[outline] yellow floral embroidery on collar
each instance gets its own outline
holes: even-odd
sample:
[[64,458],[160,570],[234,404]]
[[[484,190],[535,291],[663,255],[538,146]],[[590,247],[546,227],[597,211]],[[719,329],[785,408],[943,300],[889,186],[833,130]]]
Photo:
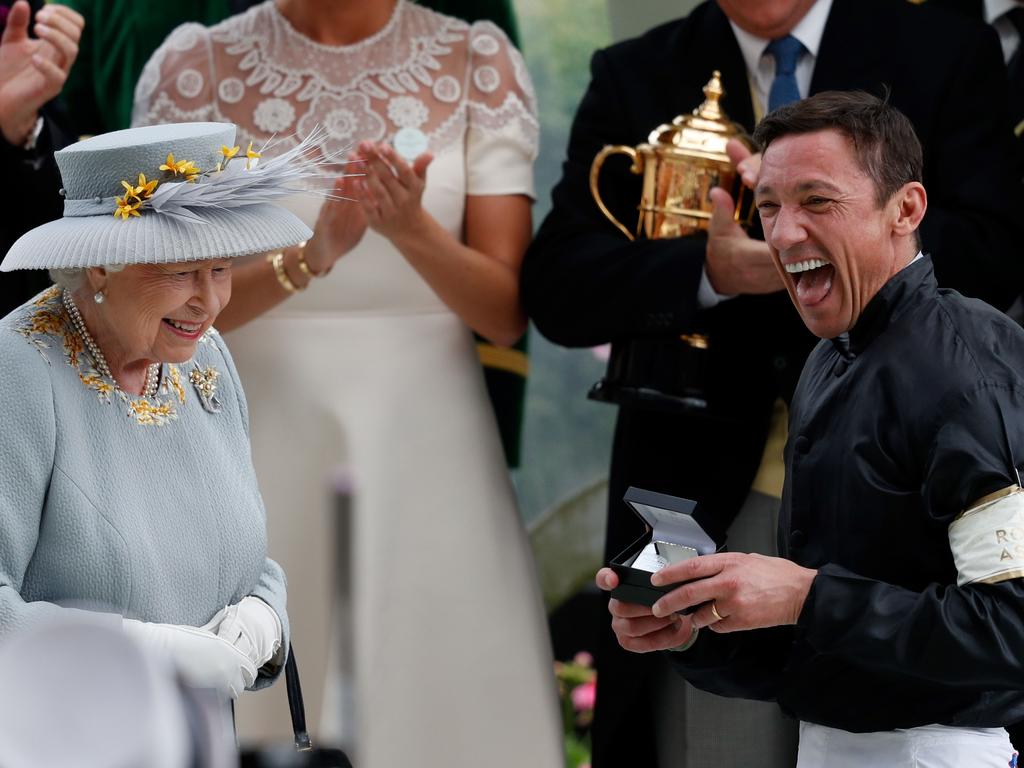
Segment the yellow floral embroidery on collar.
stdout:
[[49,346],[44,339],[48,336],[63,337],[70,329],[66,322],[62,305],[60,301],[61,291],[57,286],[53,286],[42,293],[32,301],[32,306],[37,308],[15,329],[42,354]]
[[78,335],[73,333],[63,334],[63,346],[69,363],[72,367],[79,368],[79,357],[84,350],[84,343]]
[[110,401],[110,396],[115,390],[114,386],[102,378],[95,370],[90,368],[86,373],[80,370],[78,374],[81,381],[86,387],[97,392],[101,401],[108,405]]
[[61,295],[61,290],[58,286],[54,285],[44,291],[32,301],[33,306],[42,306],[47,304],[60,297]]
[[182,385],[181,380],[181,375],[177,367],[170,363],[168,366],[170,385],[174,391],[178,398],[180,403],[184,404],[185,400],[185,390]]
[[175,365],[166,365],[167,374],[162,378],[154,398],[133,398],[114,386],[112,382],[99,374],[90,356],[85,350],[83,341],[73,328],[61,301],[61,290],[56,286],[44,292],[32,302],[33,309],[16,329],[46,358],[45,350],[51,348],[50,339],[59,339],[66,361],[76,372],[82,384],[95,393],[102,404],[111,405],[114,393],[126,407],[127,415],[135,419],[136,423],[145,426],[163,426],[178,417],[171,391],[182,405],[186,400],[186,391],[182,385],[180,372]]
[[62,311],[58,308],[46,307],[42,307],[31,315],[28,322],[27,332],[33,334],[60,335],[63,331],[63,320]]
[[164,403],[151,404],[147,399],[140,398],[128,402],[129,407],[134,414],[138,424],[148,426],[152,425],[161,426],[178,417],[172,401],[168,401]]

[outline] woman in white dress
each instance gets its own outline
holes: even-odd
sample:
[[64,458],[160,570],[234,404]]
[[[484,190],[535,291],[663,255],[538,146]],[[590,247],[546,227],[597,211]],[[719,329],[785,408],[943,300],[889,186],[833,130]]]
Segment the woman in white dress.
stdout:
[[[339,181],[335,189],[359,202],[297,200],[292,207],[316,230],[306,247],[235,268],[235,295],[223,323],[243,327],[231,334],[231,345],[249,396],[254,460],[266,501],[271,549],[289,573],[292,623],[308,692],[317,697],[329,633],[331,470],[343,464],[352,471],[355,506],[353,544],[354,603],[352,625],[359,763],[367,768],[493,766],[552,768],[563,764],[549,644],[529,547],[517,513],[470,329],[497,343],[511,344],[526,328],[518,296],[518,266],[530,236],[530,208],[538,129],[532,86],[520,55],[493,23],[465,23],[401,0],[276,0],[208,28],[189,23],[175,30],[147,64],[136,90],[135,123],[207,120],[235,122],[243,149],[278,136],[268,154],[283,150],[322,125],[325,154],[352,148],[365,159],[366,178]],[[344,682],[329,674],[320,737],[331,741],[344,733],[338,706]],[[262,734],[284,718],[282,710],[239,714],[242,736]]]

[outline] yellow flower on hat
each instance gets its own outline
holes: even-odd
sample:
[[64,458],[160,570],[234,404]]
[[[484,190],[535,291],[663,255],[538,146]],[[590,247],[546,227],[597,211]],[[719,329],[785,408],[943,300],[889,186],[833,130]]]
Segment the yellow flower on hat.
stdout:
[[254,142],[250,141],[246,153],[246,170],[250,170],[250,164],[253,159],[259,159],[262,153],[253,151],[252,147]]
[[186,181],[192,182],[202,173],[192,160],[175,160],[173,153],[168,153],[165,163],[159,167],[159,170],[171,173],[176,176],[180,175],[185,177]]
[[194,182],[197,177],[201,174],[201,170],[197,167],[193,161],[190,160],[186,161],[178,161],[176,164],[177,173],[179,173],[189,182]]
[[116,198],[117,207],[114,212],[114,216],[126,220],[131,216],[140,216],[138,209],[142,202],[136,199],[134,203],[127,193],[124,197]]
[[133,198],[140,201],[140,196],[143,191],[141,187],[136,187],[122,179],[121,183],[126,192],[124,199],[127,200]]
[[136,197],[140,197],[140,199],[147,199],[152,196],[153,192],[160,183],[156,180],[147,181],[145,174],[140,173],[138,179],[138,185],[136,188]]
[[214,171],[218,172],[227,167],[230,162],[240,151],[240,146],[229,147],[225,145],[222,145],[221,152],[224,157],[223,162],[218,162]]
[[173,153],[169,152],[166,159],[165,163],[158,168],[161,171],[169,172],[176,175],[177,171],[176,165]]

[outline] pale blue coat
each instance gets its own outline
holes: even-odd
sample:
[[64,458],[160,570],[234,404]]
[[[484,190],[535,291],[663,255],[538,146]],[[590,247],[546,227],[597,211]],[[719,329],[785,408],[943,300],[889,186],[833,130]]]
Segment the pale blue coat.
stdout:
[[[246,402],[231,358],[221,336],[211,331],[198,346],[194,361],[172,367],[164,364],[157,401],[166,411],[149,414],[138,398],[123,399],[95,374],[89,354],[77,353],[78,337],[70,333],[57,290],[52,289],[0,321],[0,637],[74,606],[155,622],[202,626],[221,608],[251,594],[263,599],[276,611],[289,638],[282,568],[266,556],[265,511],[251,463]],[[191,370],[218,371],[215,395],[222,405],[217,413],[205,406],[198,388],[188,381]],[[89,618],[113,622],[116,617],[90,613]],[[255,687],[270,683],[262,676]]]

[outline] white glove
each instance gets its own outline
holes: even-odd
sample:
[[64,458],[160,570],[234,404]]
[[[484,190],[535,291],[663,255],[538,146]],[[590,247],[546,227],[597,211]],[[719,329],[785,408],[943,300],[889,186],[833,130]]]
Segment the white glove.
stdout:
[[213,688],[234,699],[255,682],[258,670],[248,656],[233,645],[205,629],[190,626],[152,623],[124,618],[122,622],[123,629],[142,646],[170,658],[187,682],[196,687]]
[[279,618],[274,610],[260,598],[247,596],[238,603],[226,607],[217,613],[203,628],[213,633],[247,655],[258,670],[275,658],[282,645],[283,629]]

